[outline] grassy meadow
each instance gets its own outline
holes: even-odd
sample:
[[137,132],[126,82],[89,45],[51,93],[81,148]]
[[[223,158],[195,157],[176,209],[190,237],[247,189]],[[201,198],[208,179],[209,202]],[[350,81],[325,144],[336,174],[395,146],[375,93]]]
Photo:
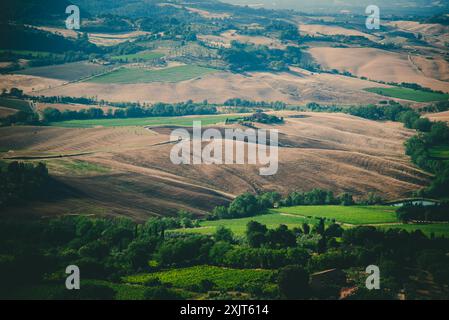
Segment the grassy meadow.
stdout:
[[280,213],[273,213],[245,218],[216,220],[214,221],[204,221],[200,222],[200,227],[194,228],[178,229],[177,232],[182,232],[206,234],[213,234],[219,226],[223,226],[232,230],[233,233],[238,236],[244,236],[248,222],[255,221],[264,224],[269,228],[273,229],[277,227],[281,224],[287,225],[291,229],[295,227],[301,227],[302,223],[316,224],[319,220],[311,218],[306,218],[299,216],[293,216]]
[[161,126],[165,125],[182,126],[192,126],[193,121],[201,121],[202,126],[211,125],[223,122],[227,119],[235,119],[242,116],[218,115],[208,115],[206,116],[194,116],[172,117],[154,117],[132,118],[99,119],[79,120],[71,120],[51,123],[52,126],[65,127],[79,128],[102,127],[112,127],[135,126]]
[[449,94],[445,94],[411,89],[409,88],[392,87],[390,88],[368,88],[363,90],[385,96],[390,97],[419,102],[446,101],[449,99]]
[[389,206],[347,206],[325,205],[323,206],[297,206],[274,209],[272,210],[275,212],[306,217],[319,217],[337,221],[338,222],[356,225],[374,224],[393,223],[398,222],[395,212],[396,208]]
[[124,84],[142,83],[161,82],[178,82],[191,79],[211,73],[215,72],[218,70],[194,65],[182,65],[184,66],[179,66],[162,69],[148,70],[137,68],[121,68],[88,80],[90,82],[111,84],[109,83]]

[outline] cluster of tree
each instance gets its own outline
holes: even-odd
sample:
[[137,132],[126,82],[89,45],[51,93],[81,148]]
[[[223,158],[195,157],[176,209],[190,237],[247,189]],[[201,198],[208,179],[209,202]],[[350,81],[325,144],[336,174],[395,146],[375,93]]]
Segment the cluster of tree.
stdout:
[[398,219],[404,222],[415,221],[422,221],[426,222],[431,221],[444,221],[449,222],[449,203],[444,203],[442,204],[434,205],[430,206],[414,205],[406,205],[401,207],[396,211],[397,213]]
[[42,162],[36,165],[14,161],[0,168],[0,207],[16,204],[28,200],[41,198],[47,192],[50,179],[46,166]]
[[222,57],[229,65],[231,70],[236,72],[240,72],[260,70],[285,71],[288,70],[288,65],[300,65],[302,53],[300,48],[289,46],[285,50],[275,49],[271,49],[266,46],[260,46],[232,41],[230,48],[222,48],[219,53]]
[[[231,202],[228,207],[223,206],[219,206],[214,209],[209,219],[230,219],[254,216],[266,213],[268,208],[273,208],[277,206],[316,205],[354,205],[355,203],[352,195],[348,193],[343,193],[335,197],[333,192],[320,189],[314,189],[308,192],[292,192],[283,199],[281,194],[277,192],[268,192],[258,195],[254,195],[250,193],[245,193],[240,195]],[[366,202],[373,204],[381,200],[373,194],[370,194]]]
[[[442,238],[428,238],[418,231],[412,233],[394,229],[386,231],[372,227],[359,227],[345,230],[336,224],[326,225],[322,219],[312,227],[307,224],[291,230],[282,225],[275,229],[270,229],[259,223],[252,221],[248,223],[244,239],[236,238],[229,229],[221,228],[212,236],[165,232],[169,228],[179,228],[180,218],[152,218],[142,225],[123,218],[106,219],[81,216],[70,216],[61,218],[28,220],[4,219],[0,225],[0,297],[10,297],[12,289],[50,283],[55,280],[62,284],[66,265],[76,264],[82,271],[84,282],[88,284],[90,279],[104,279],[110,282],[121,282],[124,275],[145,272],[152,272],[162,269],[199,265],[210,265],[239,268],[281,269],[276,275],[277,290],[269,292],[261,289],[266,287],[266,283],[252,283],[252,295],[257,298],[317,298],[318,293],[311,291],[309,285],[309,274],[332,268],[348,269],[353,268],[363,270],[369,263],[381,266],[384,292],[389,298],[401,288],[412,270],[418,266],[433,273],[441,283],[449,283],[449,260],[445,253],[449,240]],[[144,296],[149,299],[177,299],[182,297],[155,277],[144,284],[148,287]],[[81,297],[56,290],[53,294],[54,298],[80,299],[84,297],[110,299],[116,294],[105,286],[97,285],[79,293]],[[207,290],[213,287],[213,283],[202,283],[194,290]]]
[[433,104],[429,105],[426,106],[421,109],[424,112],[441,112],[448,111],[449,109],[449,101],[440,101]]
[[250,193],[245,193],[237,197],[230,203],[228,207],[222,206],[217,206],[212,212],[210,219],[226,219],[239,218],[253,216],[265,213],[268,208],[273,208],[275,204],[279,202],[281,198],[280,194],[276,192],[268,192],[256,196]]
[[216,114],[217,111],[215,107],[207,105],[188,103],[179,103],[173,104],[157,103],[150,107],[132,106],[124,108],[109,109],[106,113],[100,108],[92,108],[77,110],[68,110],[60,111],[54,108],[46,108],[42,113],[44,122],[50,122],[70,120],[96,119],[109,118],[131,118],[146,117],[169,116],[199,115],[210,114]]
[[32,27],[22,25],[10,24],[0,24],[0,49],[19,50],[28,50],[49,52],[58,53],[62,53],[70,51],[81,52],[86,54],[95,53],[100,53],[101,49],[89,42],[86,34],[80,34],[78,38],[72,39],[64,38],[63,36],[36,29]]
[[10,126],[14,124],[25,125],[39,125],[40,123],[39,118],[37,114],[20,110],[15,113],[0,119],[0,127],[3,126]]
[[449,167],[447,162],[432,157],[431,150],[433,147],[446,146],[449,140],[449,128],[447,124],[443,122],[431,122],[431,127],[427,132],[423,132],[408,139],[405,144],[406,148],[406,154],[410,156],[412,161],[421,168],[436,174],[430,185],[421,191],[419,195],[440,198],[444,198],[449,196]]
[[281,200],[279,204],[283,206],[309,205],[354,205],[355,203],[352,195],[348,193],[343,193],[337,196],[335,196],[333,192],[316,188],[308,192],[291,192],[288,196]]
[[158,34],[161,38],[166,39],[175,39],[189,41],[194,41],[197,39],[196,34],[189,21],[189,17],[187,15],[184,20],[180,17],[170,16],[154,16],[152,17],[145,18],[140,21],[140,26],[141,30],[150,32],[153,34]]
[[278,101],[273,102],[259,101],[252,101],[239,98],[233,98],[225,101],[224,104],[225,106],[244,107],[251,107],[268,108],[272,108],[276,110],[282,110],[286,108],[286,104],[284,102]]
[[299,30],[297,26],[297,25],[285,21],[279,20],[275,20],[265,27],[265,30],[270,33],[275,32],[279,34],[278,37],[282,40],[298,41],[300,38]]
[[284,121],[283,117],[278,117],[274,115],[269,115],[259,110],[258,111],[250,116],[246,117],[243,118],[243,121],[257,122],[260,123],[268,124],[279,123],[283,123]]

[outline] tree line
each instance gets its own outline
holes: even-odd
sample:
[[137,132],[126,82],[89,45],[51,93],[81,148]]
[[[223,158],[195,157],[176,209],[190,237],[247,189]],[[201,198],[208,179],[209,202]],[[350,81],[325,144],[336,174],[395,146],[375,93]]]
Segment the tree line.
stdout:
[[47,123],[51,122],[73,120],[98,119],[127,118],[152,117],[178,116],[216,114],[217,110],[214,106],[191,103],[178,103],[174,104],[162,103],[157,103],[150,107],[134,106],[123,108],[109,109],[105,112],[100,108],[92,108],[77,110],[68,110],[60,111],[54,108],[46,108],[42,113],[43,121]]
[[[144,272],[148,273],[180,267],[207,265],[245,269],[263,268],[273,270],[275,287],[263,282],[253,282],[234,290],[248,292],[254,298],[287,299],[338,298],[341,287],[329,282],[327,288],[316,291],[310,286],[311,273],[332,268],[347,269],[362,269],[371,264],[379,265],[382,271],[382,290],[369,293],[361,283],[353,299],[380,297],[392,300],[398,291],[407,285],[409,276],[418,268],[430,271],[439,283],[449,283],[449,260],[445,253],[448,243],[446,238],[428,238],[418,231],[410,233],[394,229],[385,231],[370,227],[359,227],[345,230],[336,224],[326,224],[321,220],[314,226],[305,225],[290,229],[282,224],[273,230],[255,221],[248,222],[244,238],[238,237],[225,227],[218,228],[213,235],[198,235],[169,232],[168,226],[177,227],[176,218],[151,218],[144,223],[138,224],[125,218],[92,218],[84,216],[68,216],[59,218],[18,220],[3,218],[0,227],[0,277],[2,282],[0,296],[8,297],[16,288],[59,283],[62,289],[51,292],[51,297],[61,299],[78,299],[82,298],[111,299],[115,297],[114,284],[124,283],[123,276]],[[63,286],[64,271],[66,266],[72,264],[79,266],[86,283],[90,279],[105,280],[102,285],[88,285],[86,290],[67,291]],[[182,295],[168,284],[155,277],[145,283],[145,297],[149,299],[181,299]],[[189,288],[196,292],[206,292],[215,288],[215,283],[211,281]],[[403,268],[406,263],[409,268]]]
[[[293,192],[284,197],[279,193],[274,191],[262,193],[258,195],[254,195],[250,193],[245,193],[236,197],[228,206],[217,206],[212,212],[208,219],[230,219],[254,216],[267,213],[269,209],[278,206],[316,205],[354,205],[355,202],[351,193],[343,193],[337,196],[331,191],[316,188],[307,192]],[[370,204],[380,203],[382,199],[370,193],[365,203],[370,202]]]
[[0,168],[0,208],[3,207],[20,203],[29,200],[42,198],[48,190],[50,179],[46,166],[42,162],[35,165],[28,163],[13,161]]

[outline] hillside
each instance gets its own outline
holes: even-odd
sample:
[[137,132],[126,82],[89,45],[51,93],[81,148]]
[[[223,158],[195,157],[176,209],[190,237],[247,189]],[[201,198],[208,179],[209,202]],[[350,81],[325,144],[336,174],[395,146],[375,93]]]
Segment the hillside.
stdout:
[[[282,193],[320,188],[333,190],[337,194],[344,191],[353,193],[359,198],[371,191],[389,199],[404,197],[425,184],[428,176],[412,166],[404,155],[403,141],[413,134],[396,123],[380,123],[341,114],[306,113],[301,117],[290,117],[297,113],[283,113],[287,123],[276,127],[280,133],[279,170],[275,176],[260,177],[257,165],[206,165],[184,166],[174,165],[168,160],[172,144],[167,144],[170,131],[162,128],[147,129],[136,127],[76,129],[61,128],[17,127],[0,129],[0,150],[15,150],[3,153],[3,157],[23,158],[38,157],[46,162],[51,171],[58,179],[76,192],[77,196],[35,207],[34,214],[49,215],[82,212],[86,213],[126,215],[141,219],[149,215],[161,215],[174,214],[181,208],[200,214],[212,209],[216,205],[228,202],[233,196],[249,191],[277,190]],[[15,214],[28,212],[26,207],[12,209]]]

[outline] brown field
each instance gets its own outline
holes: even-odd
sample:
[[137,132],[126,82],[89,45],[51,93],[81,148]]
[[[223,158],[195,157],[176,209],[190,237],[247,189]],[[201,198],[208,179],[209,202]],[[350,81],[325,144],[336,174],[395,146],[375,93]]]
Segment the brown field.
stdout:
[[25,75],[12,75],[4,74],[0,76],[0,90],[5,89],[9,90],[10,88],[15,87],[19,88],[26,93],[31,93],[31,92],[61,85],[65,82],[64,81],[55,79],[44,78],[40,77]]
[[0,106],[0,118],[4,118],[17,112],[18,110],[5,107]]
[[433,78],[444,81],[449,81],[449,62],[440,57],[431,57],[431,58],[419,56],[410,56],[410,60],[419,71],[421,71],[424,76],[431,78]]
[[415,34],[421,34],[423,37],[423,39],[435,45],[440,45],[442,46],[449,41],[449,27],[439,24],[429,24],[421,23],[414,21],[393,21],[385,23],[385,24],[407,32],[411,32]]
[[352,104],[353,103],[375,103],[380,99],[377,95],[362,91],[367,87],[375,87],[384,85],[353,78],[329,74],[313,74],[304,70],[293,68],[291,73],[284,73],[255,72],[246,75],[224,72],[211,74],[194,79],[175,83],[110,84],[88,83],[73,83],[57,88],[41,91],[38,95],[52,96],[56,95],[75,96],[96,96],[100,99],[112,101],[176,102],[189,100],[198,101],[206,100],[216,103],[222,103],[228,99],[238,97],[251,100],[255,99],[269,101],[282,101],[293,104],[312,102]]
[[325,69],[336,69],[342,71],[348,71],[360,77],[364,76],[370,79],[381,81],[401,83],[402,82],[413,82],[432,89],[449,92],[449,83],[437,79],[441,77],[440,71],[428,66],[425,67],[425,73],[415,66],[414,61],[420,61],[422,64],[422,60],[417,60],[405,54],[394,53],[383,50],[370,48],[344,48],[316,47],[309,50],[314,59]]
[[[91,214],[120,214],[142,219],[150,215],[162,215],[173,214],[182,208],[202,215],[216,205],[226,203],[234,196],[247,191],[277,190],[284,193],[295,190],[309,190],[316,187],[333,190],[336,194],[344,191],[353,192],[358,197],[363,197],[369,192],[375,192],[389,199],[403,197],[427,183],[428,175],[412,166],[404,154],[403,141],[414,134],[397,123],[379,123],[342,114],[312,113],[301,113],[302,117],[290,117],[299,113],[285,112],[286,124],[275,126],[280,132],[279,170],[276,175],[265,177],[259,175],[258,165],[175,165],[170,162],[169,154],[173,144],[168,143],[170,130],[154,128],[150,130],[139,127],[75,129],[48,127],[14,127],[0,128],[0,150],[13,150],[3,154],[4,158],[22,159],[31,156],[48,157],[38,161],[45,161],[56,179],[65,185],[61,190],[60,199],[46,204],[32,204],[28,207],[10,209],[14,214],[29,213],[31,206],[36,214],[47,215],[78,213]],[[88,164],[87,169],[80,170],[79,163]]]
[[443,112],[436,113],[432,113],[425,115],[428,118],[433,121],[444,121],[449,122],[449,111],[445,111]]
[[354,29],[350,29],[337,26],[332,26],[316,24],[300,24],[299,27],[300,32],[304,34],[315,35],[335,35],[356,36],[360,36],[364,37],[373,41],[378,40],[378,37],[370,34],[359,31]]

